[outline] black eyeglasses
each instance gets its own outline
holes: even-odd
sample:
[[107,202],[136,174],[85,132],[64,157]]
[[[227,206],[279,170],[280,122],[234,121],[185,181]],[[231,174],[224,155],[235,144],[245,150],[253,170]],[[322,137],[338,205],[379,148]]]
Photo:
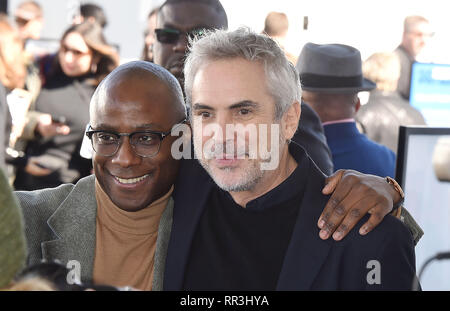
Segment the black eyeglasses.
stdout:
[[207,31],[207,29],[203,28],[195,29],[188,32],[181,31],[176,29],[168,28],[157,28],[159,29],[155,29],[156,37],[159,42],[165,44],[173,44],[177,43],[182,35],[185,35],[192,39],[196,37],[200,37],[205,35]]
[[[108,157],[116,154],[120,146],[122,136],[128,136],[131,145],[134,151],[138,156],[145,157],[152,157],[157,155],[160,149],[162,140],[170,134],[171,130],[166,132],[150,131],[138,131],[130,133],[118,133],[113,131],[103,130],[86,130],[86,135],[91,141],[94,151],[100,155]],[[186,122],[186,118],[177,123],[173,128],[174,128]],[[92,128],[89,124],[89,129],[93,129]]]

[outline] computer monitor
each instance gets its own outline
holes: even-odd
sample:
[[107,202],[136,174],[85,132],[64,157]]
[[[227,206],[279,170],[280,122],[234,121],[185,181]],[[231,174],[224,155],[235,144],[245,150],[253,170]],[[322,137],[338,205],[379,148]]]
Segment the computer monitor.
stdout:
[[450,64],[416,63],[414,63],[412,67],[411,77],[410,100],[410,104],[421,112],[429,126],[444,127],[450,127]]
[[[396,173],[396,179],[402,187],[405,193],[405,200],[404,205],[424,231],[424,235],[415,248],[416,252],[416,268],[418,273],[426,260],[439,252],[450,251],[450,128],[412,127],[400,126]],[[432,262],[424,272],[421,280],[422,290],[450,290],[450,260]]]

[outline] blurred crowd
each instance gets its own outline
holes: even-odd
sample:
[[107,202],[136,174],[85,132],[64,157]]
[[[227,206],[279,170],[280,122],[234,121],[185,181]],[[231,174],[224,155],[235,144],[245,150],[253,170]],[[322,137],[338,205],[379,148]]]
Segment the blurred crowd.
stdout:
[[[119,64],[119,57],[115,48],[107,43],[102,30],[109,23],[103,8],[93,4],[82,4],[77,15],[73,16],[73,24],[61,36],[59,50],[54,54],[37,54],[26,49],[28,40],[39,40],[45,16],[39,4],[34,1],[24,1],[15,10],[13,16],[0,15],[0,36],[2,52],[0,62],[0,87],[3,130],[0,135],[4,146],[0,159],[0,166],[7,167],[10,180],[16,190],[32,190],[57,186],[63,183],[73,183],[92,172],[91,161],[79,155],[88,119],[90,98],[101,80]],[[429,22],[419,15],[405,18],[403,38],[395,51],[375,53],[363,63],[363,74],[378,85],[371,91],[368,105],[353,106],[354,114],[348,116],[355,119],[359,130],[370,139],[387,147],[395,153],[397,149],[398,125],[424,125],[425,121],[419,112],[408,104],[410,76],[412,63],[433,34]],[[182,67],[173,66],[161,53],[155,56],[153,47],[155,43],[165,43],[178,38],[178,32],[167,33],[164,27],[156,31],[158,8],[154,8],[148,15],[141,59],[159,64],[168,69],[179,78]],[[281,12],[270,12],[265,20],[263,32],[276,40],[283,49],[289,25],[287,15]],[[286,56],[293,64],[297,64],[297,57],[286,50]],[[184,53],[185,47],[183,43],[174,47]]]
[[[34,1],[25,1],[15,8],[13,16],[0,15],[0,138],[1,142],[0,165],[6,173],[8,182],[16,190],[34,190],[53,187],[66,183],[76,183],[79,179],[92,174],[92,160],[81,152],[89,117],[89,106],[92,95],[99,84],[120,62],[117,49],[105,40],[104,29],[108,24],[121,21],[109,21],[103,9],[95,4],[82,4],[71,25],[62,34],[58,51],[53,54],[37,55],[27,49],[27,41],[39,39],[45,17],[40,5]],[[404,21],[404,31],[398,47],[392,51],[379,51],[363,61],[357,48],[339,44],[319,45],[308,42],[298,56],[285,51],[288,59],[298,70],[303,90],[302,101],[314,110],[321,122],[333,160],[333,169],[354,169],[364,173],[394,177],[399,125],[426,125],[423,115],[408,103],[412,64],[433,34],[429,21],[422,16],[409,16]],[[201,27],[176,28],[158,21],[158,8],[154,8],[148,15],[141,59],[165,67],[184,85],[183,60],[188,44],[188,37],[202,36]],[[289,26],[287,15],[281,12],[271,12],[267,15],[262,32],[276,40],[283,50]],[[13,259],[18,264],[0,279],[0,288],[7,285],[6,278],[15,274],[23,263],[23,235],[10,241],[19,259]],[[64,276],[68,273],[64,268],[50,265],[36,269],[31,268],[21,273],[25,275],[51,274]],[[50,285],[49,280],[31,285],[41,289],[58,289],[58,282],[66,283],[55,278]],[[363,105],[357,95],[364,90],[370,92],[368,103]],[[335,88],[336,84],[352,83],[350,80],[361,81],[350,87]],[[8,221],[13,228],[20,228],[20,224]],[[26,282],[16,286],[28,288]]]

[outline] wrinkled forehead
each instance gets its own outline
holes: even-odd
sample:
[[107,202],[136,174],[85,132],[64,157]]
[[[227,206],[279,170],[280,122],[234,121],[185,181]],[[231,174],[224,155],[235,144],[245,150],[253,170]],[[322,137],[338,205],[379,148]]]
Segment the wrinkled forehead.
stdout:
[[197,28],[226,28],[227,24],[225,13],[219,11],[211,5],[201,3],[197,3],[185,1],[185,2],[166,4],[161,10],[157,22],[158,27],[164,27],[171,26],[180,30],[185,31]]

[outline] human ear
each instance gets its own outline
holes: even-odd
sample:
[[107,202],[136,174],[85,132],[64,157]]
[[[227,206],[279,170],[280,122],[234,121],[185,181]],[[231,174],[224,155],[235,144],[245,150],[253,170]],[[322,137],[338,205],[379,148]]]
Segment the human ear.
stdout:
[[290,140],[294,135],[298,128],[298,126],[301,114],[301,107],[300,103],[297,101],[295,101],[284,114],[282,118],[282,128],[283,136],[288,140]]

